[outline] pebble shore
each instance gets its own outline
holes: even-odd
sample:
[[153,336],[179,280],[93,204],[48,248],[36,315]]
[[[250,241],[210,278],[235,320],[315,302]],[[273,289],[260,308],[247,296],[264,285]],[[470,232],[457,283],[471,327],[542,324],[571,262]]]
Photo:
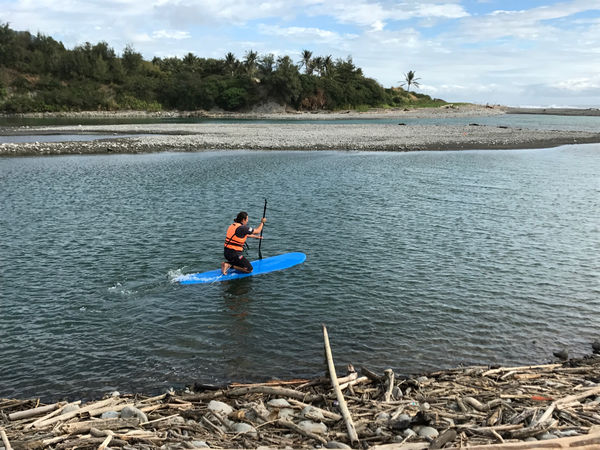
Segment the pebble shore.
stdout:
[[[368,112],[326,113],[223,115],[215,114],[211,117],[279,119],[286,119],[281,123],[232,123],[88,125],[15,128],[5,130],[2,134],[23,135],[64,134],[133,135],[125,138],[113,138],[84,141],[16,143],[0,143],[0,156],[19,156],[73,154],[142,153],[171,151],[236,150],[332,150],[355,151],[400,151],[545,148],[569,144],[600,143],[600,133],[579,131],[539,130],[478,125],[475,117],[505,113],[503,108],[471,107],[457,107],[440,109],[405,111],[401,110]],[[398,118],[398,124],[311,124],[290,122],[289,118],[312,119],[358,118]],[[445,117],[449,115],[475,118],[474,122],[469,125],[404,125],[401,119],[411,117]],[[128,117],[120,113],[119,117]]]

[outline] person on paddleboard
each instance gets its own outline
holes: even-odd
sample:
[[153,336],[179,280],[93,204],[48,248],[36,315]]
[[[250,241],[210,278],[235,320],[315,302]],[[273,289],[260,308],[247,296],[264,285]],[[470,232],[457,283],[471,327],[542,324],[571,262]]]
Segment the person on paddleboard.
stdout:
[[221,263],[221,271],[224,276],[231,267],[245,273],[250,273],[253,269],[252,265],[243,254],[244,245],[247,237],[261,239],[260,233],[267,219],[263,217],[259,226],[255,228],[247,226],[248,220],[248,216],[247,212],[241,211],[237,216],[227,230],[224,246],[224,256],[226,261]]

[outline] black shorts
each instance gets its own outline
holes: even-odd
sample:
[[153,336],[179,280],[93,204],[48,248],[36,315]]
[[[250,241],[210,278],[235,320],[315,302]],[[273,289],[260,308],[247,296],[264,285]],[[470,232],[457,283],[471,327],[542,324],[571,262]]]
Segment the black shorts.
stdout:
[[224,248],[224,256],[228,263],[232,264],[234,266],[245,268],[249,271],[253,270],[252,266],[248,259],[244,257],[243,253],[229,248]]

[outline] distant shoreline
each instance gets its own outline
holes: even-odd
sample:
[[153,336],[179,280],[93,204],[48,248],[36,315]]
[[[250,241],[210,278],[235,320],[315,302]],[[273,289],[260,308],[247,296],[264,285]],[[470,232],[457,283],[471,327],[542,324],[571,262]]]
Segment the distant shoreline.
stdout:
[[588,108],[584,109],[574,108],[531,108],[509,107],[505,107],[505,112],[508,114],[531,114],[552,115],[575,116],[600,116],[600,109],[596,108]]

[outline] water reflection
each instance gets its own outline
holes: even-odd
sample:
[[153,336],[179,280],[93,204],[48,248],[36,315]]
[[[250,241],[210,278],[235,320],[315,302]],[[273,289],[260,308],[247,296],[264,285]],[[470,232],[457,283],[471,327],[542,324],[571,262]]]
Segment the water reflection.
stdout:
[[253,365],[252,358],[254,347],[252,338],[253,332],[253,323],[250,311],[252,304],[252,278],[247,278],[223,283],[223,290],[222,294],[223,302],[223,316],[222,321],[224,325],[222,345],[224,371],[225,377],[232,380],[247,377]]
[[224,283],[223,296],[224,304],[232,317],[236,318],[235,323],[239,322],[243,323],[248,313],[248,307],[250,300],[251,282],[252,284],[251,277],[238,280],[234,280]]
[[114,134],[59,134],[25,135],[0,135],[0,144],[5,143],[37,143],[64,142],[92,141],[106,139],[116,139],[136,137],[141,135],[121,134],[112,133]]

